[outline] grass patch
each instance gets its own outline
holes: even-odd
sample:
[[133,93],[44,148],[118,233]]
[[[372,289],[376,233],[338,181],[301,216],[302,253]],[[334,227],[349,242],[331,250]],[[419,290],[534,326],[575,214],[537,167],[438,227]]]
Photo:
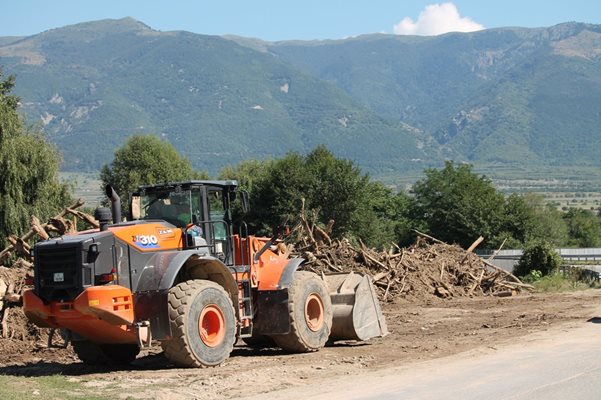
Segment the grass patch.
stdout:
[[542,292],[546,293],[555,292],[566,292],[580,290],[584,290],[592,288],[599,288],[600,284],[598,281],[577,279],[569,274],[565,275],[561,273],[557,273],[545,276],[533,282],[532,282],[537,292]]
[[88,388],[84,386],[82,382],[71,380],[64,376],[60,375],[56,375],[37,377],[29,377],[9,376],[5,375],[0,377],[0,399],[7,400],[28,400],[32,399],[47,400],[79,400],[83,399],[98,400],[104,400],[113,399],[114,396],[105,396],[95,393],[98,388]]

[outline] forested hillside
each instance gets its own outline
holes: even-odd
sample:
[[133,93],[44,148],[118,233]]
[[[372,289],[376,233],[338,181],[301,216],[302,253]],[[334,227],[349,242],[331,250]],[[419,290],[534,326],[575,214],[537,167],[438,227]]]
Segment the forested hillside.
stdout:
[[381,115],[406,123],[432,135],[440,145],[447,146],[472,162],[485,163],[554,164],[559,165],[590,164],[599,165],[601,144],[599,105],[601,101],[601,26],[575,23],[567,23],[548,28],[533,29],[515,28],[494,29],[471,33],[454,33],[433,37],[419,37],[375,35],[341,41],[319,42],[285,42],[270,44],[266,47],[281,58],[327,81],[334,83]]
[[156,133],[173,143],[198,168],[216,172],[220,167],[250,158],[265,158],[282,155],[289,151],[308,151],[322,143],[342,156],[358,160],[366,170],[377,171],[404,169],[420,170],[437,159],[436,152],[429,148],[424,135],[412,132],[401,125],[376,114],[334,85],[302,72],[270,55],[256,51],[219,37],[198,35],[185,32],[157,32],[132,19],[87,23],[49,31],[0,47],[0,62],[7,73],[16,74],[24,110],[34,119],[42,121],[49,136],[63,151],[66,170],[96,170],[111,158],[115,148],[133,133]]
[[134,133],[155,133],[168,140],[198,168],[214,173],[222,167],[245,159],[277,157],[289,151],[307,152],[322,143],[336,155],[354,160],[364,170],[381,177],[414,175],[425,168],[442,165],[445,159],[469,162],[488,169],[548,167],[596,167],[600,165],[601,127],[601,26],[573,23],[538,29],[504,28],[429,37],[369,35],[337,41],[269,42],[246,38],[206,36],[184,32],[159,32],[134,19],[95,21],[51,30],[26,38],[0,38],[0,63],[7,74],[17,74],[17,93],[22,99],[21,109],[44,126],[50,140],[58,144],[64,155],[63,170],[96,171],[111,158],[114,149]]

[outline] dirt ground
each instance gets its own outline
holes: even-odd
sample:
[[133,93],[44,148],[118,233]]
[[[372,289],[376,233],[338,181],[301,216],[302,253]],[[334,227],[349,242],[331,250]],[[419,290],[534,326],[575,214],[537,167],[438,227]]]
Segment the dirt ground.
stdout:
[[517,341],[529,333],[600,317],[594,311],[601,302],[601,289],[569,293],[522,295],[504,298],[490,297],[465,298],[442,300],[435,299],[421,304],[411,303],[404,300],[384,304],[383,308],[391,335],[364,343],[338,342],[315,353],[301,354],[287,354],[276,348],[254,349],[241,344],[235,347],[230,359],[219,367],[202,369],[181,369],[173,367],[163,356],[159,346],[144,351],[130,367],[113,369],[88,367],[81,364],[69,349],[47,349],[39,342],[37,346],[21,344],[7,340],[0,341],[0,375],[35,376],[64,375],[70,381],[81,383],[95,395],[117,398],[172,399],[196,399],[239,398],[295,386],[316,385],[321,381],[344,375],[349,375],[438,358],[482,347],[492,348]]

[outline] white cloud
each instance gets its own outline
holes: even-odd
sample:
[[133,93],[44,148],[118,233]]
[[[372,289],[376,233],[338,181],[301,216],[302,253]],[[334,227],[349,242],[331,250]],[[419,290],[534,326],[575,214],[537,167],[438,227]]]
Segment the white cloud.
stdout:
[[415,23],[410,17],[406,17],[397,24],[395,24],[393,30],[395,34],[404,35],[437,35],[449,32],[470,32],[485,29],[482,25],[475,22],[467,17],[461,17],[456,7],[453,3],[449,3],[434,4],[428,5],[419,15]]

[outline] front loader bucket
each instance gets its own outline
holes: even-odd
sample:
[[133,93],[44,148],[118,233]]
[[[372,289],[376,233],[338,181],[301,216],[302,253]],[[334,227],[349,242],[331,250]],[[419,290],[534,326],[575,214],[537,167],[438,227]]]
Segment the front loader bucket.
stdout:
[[384,336],[388,334],[387,326],[371,280],[366,274],[350,272],[352,273],[342,273],[328,274],[323,277],[329,289],[333,311],[333,319],[330,340],[367,340],[374,337]]

